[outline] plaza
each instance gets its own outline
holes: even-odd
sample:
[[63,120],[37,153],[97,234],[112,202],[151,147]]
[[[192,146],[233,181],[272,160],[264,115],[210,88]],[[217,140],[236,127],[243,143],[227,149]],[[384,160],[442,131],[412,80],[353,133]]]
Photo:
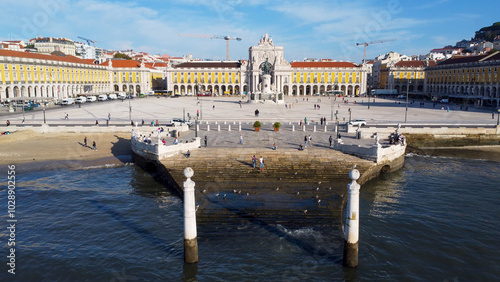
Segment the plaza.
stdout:
[[[266,123],[281,122],[283,127],[288,126],[289,121],[297,126],[305,117],[310,122],[320,122],[320,118],[326,118],[328,124],[334,124],[336,112],[340,123],[349,121],[349,108],[351,112],[350,119],[363,119],[367,120],[367,126],[387,124],[405,124],[405,100],[374,98],[370,98],[369,109],[367,98],[356,97],[342,98],[331,98],[324,96],[302,97],[285,97],[285,104],[263,103],[247,103],[246,98],[225,96],[219,97],[185,97],[171,98],[150,96],[146,98],[138,98],[127,100],[114,100],[65,106],[50,106],[45,112],[45,120],[48,125],[95,125],[97,120],[100,126],[106,125],[106,121],[110,115],[109,125],[130,125],[130,115],[134,122],[141,124],[143,119],[146,126],[157,119],[162,126],[168,123],[174,118],[185,118],[194,121],[199,110],[199,123],[210,122],[229,122],[240,121],[246,123],[252,123],[257,120]],[[428,101],[410,100],[406,119],[408,124],[429,124],[462,125],[466,124],[483,125],[494,125],[497,121],[497,112],[493,119],[491,110],[470,107],[467,111],[461,105],[433,103]],[[44,112],[41,107],[37,107],[30,111],[25,111],[24,116],[26,126],[34,125],[38,126],[44,123]],[[3,121],[0,125],[4,128],[6,120],[10,120],[11,125],[21,126],[23,118],[22,108],[17,108],[15,113],[9,113],[5,106],[0,112]],[[254,116],[256,108],[260,112],[258,117]],[[129,102],[132,109],[129,113]],[[68,119],[64,118],[68,113]],[[424,106],[419,105],[423,102]]]

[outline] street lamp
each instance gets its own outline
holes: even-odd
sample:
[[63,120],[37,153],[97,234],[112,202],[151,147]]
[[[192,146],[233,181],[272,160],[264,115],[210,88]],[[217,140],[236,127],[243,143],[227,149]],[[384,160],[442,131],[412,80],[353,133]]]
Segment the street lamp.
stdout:
[[130,90],[129,93],[129,98],[128,96],[129,104],[129,119],[132,123],[131,114],[132,110],[131,103],[132,92]]
[[500,125],[500,109],[498,109],[497,118],[497,126]]
[[351,121],[351,110],[349,107],[348,111],[349,115],[349,124]]
[[371,91],[368,90],[366,95],[368,99],[368,109],[370,109],[370,97],[369,92]]
[[46,109],[44,108],[43,108],[44,122],[45,125],[46,123],[46,117],[45,113]]
[[411,76],[408,80],[407,78],[407,87],[406,100],[405,119],[405,124],[407,121],[408,105],[409,87],[409,83],[410,85]]

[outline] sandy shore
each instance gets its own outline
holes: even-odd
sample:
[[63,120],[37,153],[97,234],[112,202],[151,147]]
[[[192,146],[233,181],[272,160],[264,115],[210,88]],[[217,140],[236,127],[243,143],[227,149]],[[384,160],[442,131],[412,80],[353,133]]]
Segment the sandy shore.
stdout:
[[[25,164],[34,162],[61,161],[66,161],[66,164],[78,165],[84,163],[88,165],[118,164],[128,161],[131,155],[130,142],[130,133],[107,133],[91,134],[69,133],[55,133],[41,134],[31,131],[19,131],[10,134],[0,136],[0,164]],[[91,147],[94,140],[97,146],[97,151],[93,151]],[[84,146],[84,137],[87,136],[87,147]]]

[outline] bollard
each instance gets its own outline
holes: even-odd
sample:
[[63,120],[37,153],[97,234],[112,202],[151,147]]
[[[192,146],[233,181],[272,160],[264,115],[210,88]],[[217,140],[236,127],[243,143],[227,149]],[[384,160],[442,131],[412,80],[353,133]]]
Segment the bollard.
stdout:
[[306,131],[306,127],[307,126],[303,125],[303,128],[302,128],[304,132]]
[[293,124],[292,126],[292,132],[296,131],[295,130],[295,126]]
[[218,124],[217,127],[217,131],[220,131],[220,124]]
[[241,128],[241,121],[238,126],[238,131],[239,131],[243,130]]
[[228,131],[231,131],[231,124],[229,124],[228,127]]
[[316,125],[314,125],[313,128],[313,132],[316,132]]
[[324,132],[327,132],[327,125],[325,125],[324,128]]
[[200,131],[200,125],[198,124],[196,124],[196,131]]
[[210,126],[207,122],[207,131],[210,131]]
[[184,189],[184,259],[186,263],[194,263],[198,262],[197,230],[196,225],[196,217],[195,194],[195,182],[190,179],[194,174],[194,170],[190,167],[186,167],[183,172],[184,176],[188,179],[183,183]]
[[359,228],[359,195],[360,185],[356,181],[360,176],[359,170],[355,169],[356,165],[355,164],[353,168],[349,173],[349,177],[351,178],[352,182],[347,186],[348,190],[348,194],[346,210],[347,218],[344,224],[344,229],[345,233],[344,240],[343,265],[347,267],[353,268],[358,266],[358,250]]

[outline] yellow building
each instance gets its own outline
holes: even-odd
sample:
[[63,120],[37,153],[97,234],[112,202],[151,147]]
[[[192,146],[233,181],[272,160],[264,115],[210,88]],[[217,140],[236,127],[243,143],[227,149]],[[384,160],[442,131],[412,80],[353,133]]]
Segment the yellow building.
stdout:
[[98,65],[92,60],[81,59],[73,56],[57,56],[7,50],[0,50],[0,101],[20,100],[43,101],[57,101],[70,97],[105,94],[121,91],[130,93],[143,94],[151,91],[153,84],[162,89],[164,78],[164,70],[167,64],[161,63],[156,66],[152,64],[146,64],[131,60],[111,60]]
[[109,92],[110,88],[109,73],[106,67],[100,66],[93,64],[92,60],[85,60],[77,58],[73,56],[56,56],[14,51],[6,50],[0,50],[0,101],[21,99],[34,100],[59,100],[68,97],[75,97],[78,95],[97,94]]
[[415,60],[411,61],[400,61],[392,65],[385,64],[381,66],[379,89],[396,89],[399,94],[404,94],[408,93],[414,95],[427,95],[424,93],[425,79],[425,67],[435,65],[435,61],[426,61]]
[[500,103],[500,51],[491,54],[476,56],[456,56],[432,66],[426,68],[426,92],[432,95],[437,99],[446,98],[453,102],[486,106],[499,107]]

